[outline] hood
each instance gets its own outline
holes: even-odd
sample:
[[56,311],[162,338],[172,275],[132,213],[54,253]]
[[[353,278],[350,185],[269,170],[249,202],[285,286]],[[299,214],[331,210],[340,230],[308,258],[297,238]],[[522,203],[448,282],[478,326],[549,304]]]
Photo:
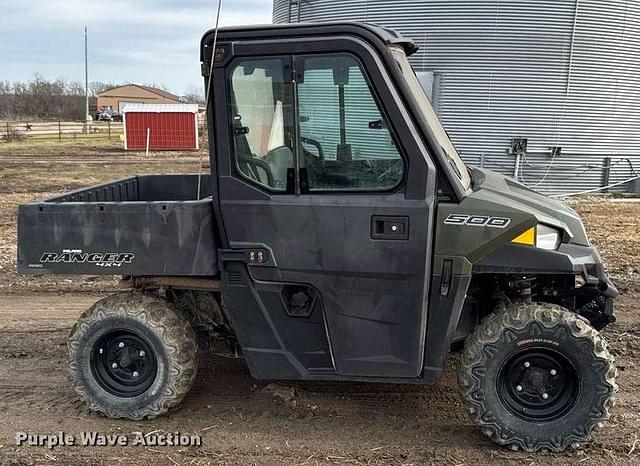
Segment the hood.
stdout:
[[571,208],[561,201],[550,198],[510,178],[489,170],[474,168],[472,172],[474,183],[474,192],[471,197],[479,196],[493,202],[500,202],[509,207],[535,216],[537,222],[552,226],[564,232],[564,241],[585,246],[590,246],[584,226],[578,214]]

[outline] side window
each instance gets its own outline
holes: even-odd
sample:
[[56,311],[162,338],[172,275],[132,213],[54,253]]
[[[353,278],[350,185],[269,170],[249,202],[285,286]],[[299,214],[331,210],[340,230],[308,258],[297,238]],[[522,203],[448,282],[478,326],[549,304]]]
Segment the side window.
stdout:
[[293,106],[292,105],[293,85],[290,78],[290,57],[243,60],[232,69],[230,77],[230,114],[232,118],[233,152],[237,169],[244,178],[275,191],[285,191],[287,187],[287,170],[294,167],[294,149],[291,145],[295,135]]
[[403,178],[405,166],[379,106],[376,101],[361,65],[356,58],[348,54],[296,56],[300,162],[300,166],[307,169],[309,191],[346,190],[363,191],[388,190],[398,185]]

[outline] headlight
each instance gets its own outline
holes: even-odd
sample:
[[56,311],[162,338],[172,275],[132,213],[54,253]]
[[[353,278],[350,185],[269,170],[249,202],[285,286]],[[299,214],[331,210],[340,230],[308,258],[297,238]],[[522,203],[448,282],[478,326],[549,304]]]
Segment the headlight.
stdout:
[[560,232],[556,229],[542,224],[540,224],[527,230],[510,242],[517,244],[521,244],[533,246],[544,249],[551,250],[557,249],[560,243]]
[[536,247],[544,249],[553,250],[557,249],[560,243],[560,233],[557,229],[541,224],[537,225],[536,232]]

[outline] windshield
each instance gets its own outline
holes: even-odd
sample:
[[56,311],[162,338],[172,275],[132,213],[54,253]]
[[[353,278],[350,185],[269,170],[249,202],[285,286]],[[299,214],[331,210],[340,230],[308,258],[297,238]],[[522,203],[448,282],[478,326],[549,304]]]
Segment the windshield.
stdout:
[[392,46],[390,49],[422,113],[426,119],[436,139],[442,150],[448,158],[450,166],[456,174],[465,189],[469,188],[471,180],[469,173],[464,163],[440,122],[425,93],[402,48],[397,46]]

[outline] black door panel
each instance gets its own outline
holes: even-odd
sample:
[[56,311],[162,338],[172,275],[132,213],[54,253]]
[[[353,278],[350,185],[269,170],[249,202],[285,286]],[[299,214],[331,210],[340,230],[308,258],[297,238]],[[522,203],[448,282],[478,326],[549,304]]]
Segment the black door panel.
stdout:
[[[426,318],[426,284],[424,280],[429,247],[426,240],[429,227],[427,202],[407,201],[401,194],[391,195],[365,195],[328,198],[324,196],[274,196],[270,201],[242,203],[237,201],[222,204],[227,231],[232,242],[245,243],[259,239],[271,249],[276,267],[250,266],[254,280],[310,284],[320,292],[337,373],[344,375],[414,377],[421,372]],[[372,240],[370,230],[372,216],[387,216],[392,215],[411,219],[410,228],[416,232],[406,241]]]

